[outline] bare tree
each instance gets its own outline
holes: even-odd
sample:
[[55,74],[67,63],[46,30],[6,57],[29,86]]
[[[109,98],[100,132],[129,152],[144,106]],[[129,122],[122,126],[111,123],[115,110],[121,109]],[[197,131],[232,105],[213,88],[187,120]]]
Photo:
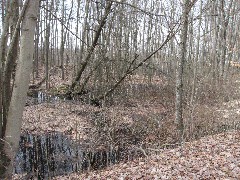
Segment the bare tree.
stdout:
[[[2,130],[4,122],[3,119],[3,118],[5,115],[3,113],[3,77],[3,70],[4,66],[3,66],[6,61],[7,44],[9,28],[9,22],[10,15],[11,14],[7,13],[4,19],[3,30],[2,34],[1,35],[0,53],[0,74],[1,72],[0,77],[0,124],[1,128],[0,133],[2,138],[3,134]],[[9,9],[10,4],[8,0],[7,9]]]
[[13,90],[7,118],[7,122],[6,131],[4,135],[5,139],[4,152],[9,160],[5,167],[1,167],[1,171],[5,173],[0,173],[6,178],[10,180],[13,172],[13,168],[12,164],[14,160],[15,155],[18,149],[18,147],[22,122],[22,116],[25,104],[26,97],[27,95],[28,85],[30,81],[30,72],[32,72],[34,47],[34,36],[37,19],[37,14],[39,6],[39,0],[28,0],[30,1],[25,1],[26,11],[25,15],[23,17],[22,24],[21,39],[19,60],[17,66],[16,74],[15,79],[15,85],[13,86]]
[[69,95],[73,91],[75,87],[81,78],[84,71],[88,64],[96,46],[97,46],[98,40],[102,31],[103,28],[106,23],[107,18],[109,14],[111,11],[112,2],[107,2],[105,13],[97,29],[91,46],[88,51],[88,53],[85,58],[83,62],[82,63],[81,67],[78,71],[76,77],[72,83],[70,87]]
[[177,71],[176,84],[176,119],[175,119],[178,126],[178,134],[179,142],[183,142],[184,129],[183,112],[183,73],[184,66],[186,59],[187,42],[188,26],[189,24],[188,19],[190,8],[189,10],[190,2],[189,0],[184,0],[183,7],[183,17],[182,19],[183,23],[181,31],[181,40],[180,44],[181,48],[179,52],[179,58]]
[[11,98],[11,93],[12,89],[11,84],[11,80],[13,76],[12,76],[16,61],[18,57],[18,53],[19,35],[19,24],[16,24],[19,22],[17,22],[19,18],[19,0],[12,0],[10,4],[10,8],[8,13],[10,14],[10,20],[9,18],[10,24],[9,23],[10,29],[10,36],[12,45],[10,49],[8,51],[5,64],[4,66],[3,85],[3,133],[4,135],[6,125],[7,115],[10,102]]

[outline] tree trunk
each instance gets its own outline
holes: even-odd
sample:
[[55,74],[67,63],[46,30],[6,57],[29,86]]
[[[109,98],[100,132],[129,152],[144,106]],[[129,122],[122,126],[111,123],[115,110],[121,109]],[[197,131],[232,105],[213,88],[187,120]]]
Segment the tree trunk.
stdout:
[[[50,34],[50,19],[48,9],[49,3],[50,2],[46,1],[46,5],[47,11],[46,9],[45,25],[46,29],[45,40],[45,67],[46,79],[45,84],[46,82],[46,89],[48,90],[50,86],[49,81],[49,48],[50,42],[49,44]],[[52,9],[52,5],[51,3],[50,12]]]
[[[0,135],[1,135],[0,137],[3,137],[2,128],[3,128],[2,124],[4,123],[3,120],[3,102],[2,104],[3,98],[3,76],[4,66],[3,66],[6,60],[7,43],[8,39],[9,25],[9,18],[10,16],[8,12],[4,18],[5,23],[4,21],[3,31],[1,35],[0,50]],[[7,5],[7,11],[9,8],[9,3],[10,5],[9,1]]]
[[7,54],[6,62],[4,67],[3,80],[3,128],[2,130],[4,135],[5,131],[6,123],[8,110],[11,98],[12,89],[11,84],[12,75],[15,65],[18,56],[19,34],[20,20],[18,23],[19,13],[19,0],[15,0],[11,1],[9,10],[10,18],[9,20],[10,22],[11,43],[10,47]]
[[189,0],[185,0],[184,2],[183,9],[183,22],[181,34],[181,47],[179,55],[179,59],[177,71],[176,84],[176,115],[175,120],[177,124],[178,128],[178,134],[179,142],[182,142],[183,140],[184,131],[183,112],[183,105],[182,107],[183,101],[183,74],[184,64],[186,60],[186,53],[187,41],[188,23],[188,19],[189,9],[188,11]]
[[[191,128],[189,128],[190,134],[192,133],[192,129],[193,129],[191,125],[193,124],[193,120],[194,112],[196,102],[197,88],[198,90],[197,83],[197,78],[199,66],[200,65],[199,58],[200,50],[200,46],[201,30],[202,20],[200,17],[199,22],[199,23],[197,31],[196,48],[196,54],[193,60],[193,73],[192,82],[191,93],[189,103],[190,107],[189,116],[188,126]],[[200,5],[200,15],[198,16],[202,17],[202,4],[203,4],[202,0],[201,0]]]
[[89,13],[89,0],[86,1],[85,10],[85,15],[84,22],[82,30],[82,39],[79,55],[78,59],[79,57],[79,59],[77,63],[78,63],[78,67],[77,69],[78,71],[81,67],[81,65],[83,57],[84,50],[85,38],[87,30],[87,26]]
[[4,14],[5,16],[5,4],[6,4],[5,0],[2,0],[1,3],[1,13],[2,23],[2,27],[4,27],[4,22],[5,18]]
[[230,10],[232,9],[233,1],[233,0],[230,1],[227,9],[226,11],[228,12],[225,12],[225,1],[222,0],[221,5],[222,3],[222,16],[223,16],[222,20],[221,39],[220,44],[221,42],[221,48],[222,52],[221,57],[221,72],[220,77],[221,77],[220,81],[224,83],[223,81],[224,79],[225,68],[227,51],[227,31],[229,23],[230,17]]
[[81,67],[77,73],[77,75],[73,82],[72,83],[70,87],[69,95],[71,95],[75,87],[81,78],[84,71],[88,64],[96,46],[97,46],[98,40],[101,34],[103,28],[106,23],[107,18],[111,11],[112,2],[108,2],[106,8],[105,13],[99,25],[97,30],[96,31],[92,44],[88,51],[88,53],[81,65]]
[[23,19],[22,26],[20,50],[19,63],[18,61],[15,79],[15,83],[13,89],[12,96],[9,108],[5,135],[5,139],[4,152],[9,159],[9,164],[5,167],[6,169],[4,176],[5,178],[10,179],[12,175],[13,169],[12,164],[14,160],[18,147],[20,136],[22,121],[22,116],[23,112],[28,89],[28,85],[30,81],[30,74],[32,71],[33,62],[34,42],[34,36],[37,19],[37,14],[39,6],[39,0],[30,0],[24,2],[28,2],[27,6],[26,13]]

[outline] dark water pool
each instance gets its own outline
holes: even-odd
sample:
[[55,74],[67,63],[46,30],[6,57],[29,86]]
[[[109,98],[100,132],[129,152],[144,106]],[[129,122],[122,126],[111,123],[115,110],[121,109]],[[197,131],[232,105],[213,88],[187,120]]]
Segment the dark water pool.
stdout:
[[82,172],[87,170],[96,169],[100,169],[109,165],[117,163],[119,160],[119,155],[118,151],[110,149],[105,150],[92,151],[88,150],[87,145],[78,143],[72,140],[68,137],[60,133],[49,133],[45,135],[37,135],[25,134],[21,136],[20,145],[19,151],[16,157],[15,172],[17,174],[21,174],[26,173],[34,176],[39,178],[37,179],[45,179],[53,176],[67,174],[73,172]]

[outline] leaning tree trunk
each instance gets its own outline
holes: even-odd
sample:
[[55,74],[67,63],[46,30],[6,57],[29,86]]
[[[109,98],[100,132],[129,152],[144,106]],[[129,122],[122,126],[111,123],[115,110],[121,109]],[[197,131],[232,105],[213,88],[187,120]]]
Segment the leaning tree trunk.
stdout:
[[10,179],[13,171],[12,163],[13,163],[18,147],[22,122],[22,116],[26,99],[28,87],[30,80],[30,74],[32,71],[33,62],[34,42],[34,36],[37,19],[37,14],[39,6],[39,0],[31,0],[25,1],[27,5],[26,13],[23,19],[22,26],[19,61],[18,61],[15,79],[15,83],[13,89],[12,96],[9,108],[7,119],[7,123],[5,135],[5,141],[4,152],[9,160],[9,162],[6,168],[4,175],[5,178]]
[[[2,126],[4,122],[3,121],[3,70],[4,66],[3,66],[6,60],[7,45],[9,29],[9,20],[10,16],[8,12],[4,18],[4,22],[5,21],[3,24],[3,31],[1,35],[0,42],[0,135],[1,139],[3,137]],[[7,7],[7,11],[8,11],[10,3],[11,2],[8,2]]]
[[105,14],[104,15],[97,29],[94,37],[93,40],[91,47],[90,47],[86,56],[81,65],[81,67],[78,71],[76,77],[72,83],[69,90],[68,95],[71,96],[72,92],[73,92],[75,87],[77,84],[81,79],[82,75],[86,68],[91,58],[96,46],[97,46],[98,40],[100,36],[104,26],[105,26],[109,13],[110,15],[112,4],[113,3],[109,1],[106,6]]
[[[3,124],[2,132],[4,135],[6,125],[8,108],[10,103],[11,97],[11,91],[12,89],[11,84],[12,74],[14,70],[14,68],[18,55],[19,35],[19,30],[21,17],[19,20],[19,0],[12,0],[10,4],[9,12],[7,13],[10,13],[10,20],[9,18],[10,23],[11,43],[10,47],[8,48],[8,52],[6,58],[3,75]],[[22,10],[22,14],[26,11]]]

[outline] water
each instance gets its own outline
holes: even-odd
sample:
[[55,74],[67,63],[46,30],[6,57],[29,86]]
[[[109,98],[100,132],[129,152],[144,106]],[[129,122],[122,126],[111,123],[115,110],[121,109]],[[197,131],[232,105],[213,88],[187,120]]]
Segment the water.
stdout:
[[70,99],[68,98],[66,94],[58,95],[53,95],[49,94],[39,91],[33,91],[28,97],[26,104],[28,106],[39,104],[47,102],[50,103],[54,103],[60,100],[67,101],[78,101],[86,104],[90,104],[95,106],[99,106],[101,105],[100,101],[94,99],[91,94],[78,95],[76,94]]
[[[37,93],[37,95],[36,100],[38,104],[44,103],[45,102],[49,102],[53,101],[54,102],[60,99],[60,97],[58,96],[48,95],[40,91]],[[64,99],[65,101],[65,98]]]
[[75,142],[68,137],[60,133],[51,133],[44,135],[36,135],[26,134],[22,136],[21,135],[19,151],[17,154],[16,158],[15,173],[18,174],[26,173],[30,175],[31,174],[39,179],[45,179],[53,176],[66,174],[74,172],[83,172],[87,170],[100,169],[115,163],[119,162],[119,154],[117,150],[106,149],[97,151],[90,151],[87,144],[82,143],[82,144]]
[[49,103],[53,103],[61,99],[64,100],[65,100],[65,98],[60,96],[49,95],[40,91],[34,91],[30,93],[27,98],[26,102],[26,106],[36,105],[39,104],[47,102]]
[[[128,133],[124,131],[122,133],[120,128],[119,133],[118,141],[119,140],[118,146],[118,150],[111,147],[107,147],[97,150],[93,150],[88,142],[78,142],[74,141],[67,136],[59,132],[49,133],[40,135],[26,134],[22,135],[20,139],[20,144],[19,151],[17,154],[15,164],[15,174],[23,174],[27,173],[27,179],[31,179],[31,177],[36,177],[39,179],[47,179],[54,176],[67,174],[75,172],[83,172],[87,170],[93,170],[100,169],[119,162],[119,161],[130,160],[134,158],[127,148],[129,144],[127,143],[128,141],[134,144],[139,143],[134,140],[125,137]],[[53,103],[61,99],[65,100],[65,97],[55,96],[48,95],[39,91],[32,95],[26,105],[38,104],[42,103],[47,102]],[[95,123],[100,123],[104,120],[98,112],[93,118]],[[85,99],[86,103],[90,103],[90,97]],[[77,99],[79,97],[74,97],[73,101]],[[101,131],[104,129],[100,129]]]

